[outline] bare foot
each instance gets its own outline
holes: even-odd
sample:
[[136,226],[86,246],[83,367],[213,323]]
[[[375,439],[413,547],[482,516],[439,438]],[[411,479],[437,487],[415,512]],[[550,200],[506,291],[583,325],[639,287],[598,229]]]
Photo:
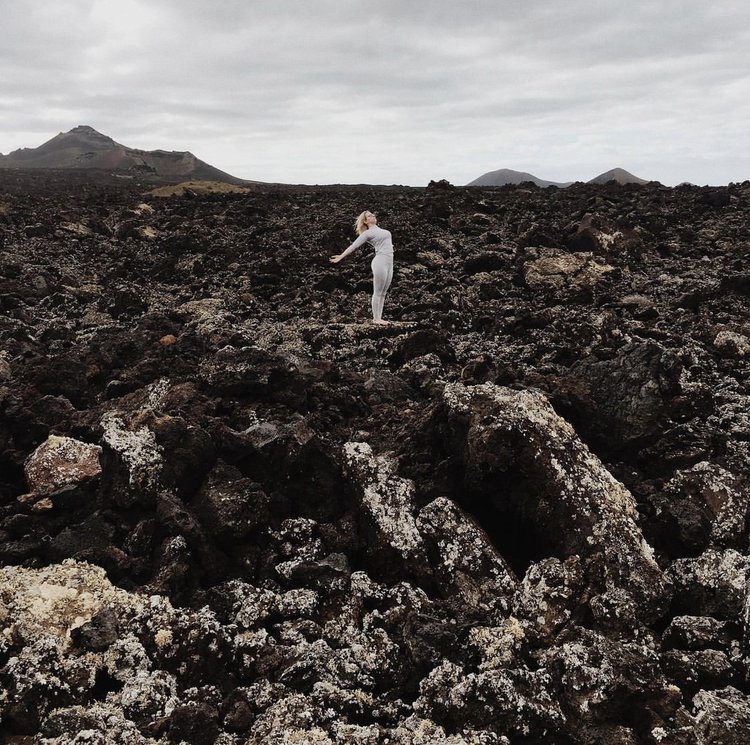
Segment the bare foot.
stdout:
[[372,323],[376,325],[388,325],[391,323],[388,321],[384,320],[380,319],[382,320],[373,320]]

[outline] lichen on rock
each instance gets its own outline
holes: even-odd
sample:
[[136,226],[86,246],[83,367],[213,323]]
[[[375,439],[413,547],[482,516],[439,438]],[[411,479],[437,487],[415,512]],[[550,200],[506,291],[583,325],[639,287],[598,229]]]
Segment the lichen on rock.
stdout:
[[422,554],[424,550],[423,540],[418,530],[414,516],[413,484],[397,475],[394,464],[387,457],[375,455],[370,445],[359,442],[349,442],[344,445],[344,460],[346,469],[356,478],[355,487],[364,509],[388,544],[405,557],[416,557]]
[[25,463],[25,473],[31,491],[37,495],[49,495],[66,486],[75,485],[96,477],[101,474],[100,454],[102,450],[100,446],[78,441],[72,438],[50,435],[44,443],[38,447]]

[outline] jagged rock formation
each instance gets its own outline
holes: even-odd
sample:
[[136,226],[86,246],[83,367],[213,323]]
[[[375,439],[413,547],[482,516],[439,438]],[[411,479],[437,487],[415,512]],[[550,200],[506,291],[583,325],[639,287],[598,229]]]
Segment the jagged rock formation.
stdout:
[[[750,732],[748,482],[750,467],[749,182],[721,189],[627,185],[461,189],[439,182],[427,189],[250,187],[248,192],[144,197],[148,184],[95,173],[4,170],[0,175],[0,730],[8,743],[240,743],[651,744],[746,743]],[[349,243],[352,217],[370,207],[394,234],[397,271],[386,304],[389,327],[368,326],[370,275],[365,251],[334,267],[327,258]]]
[[116,172],[153,174],[163,178],[182,181],[193,179],[239,184],[243,181],[204,162],[189,152],[167,151],[163,150],[147,151],[131,148],[120,144],[89,126],[80,125],[65,133],[61,133],[36,148],[22,148],[5,155],[0,154],[0,168],[105,169]]

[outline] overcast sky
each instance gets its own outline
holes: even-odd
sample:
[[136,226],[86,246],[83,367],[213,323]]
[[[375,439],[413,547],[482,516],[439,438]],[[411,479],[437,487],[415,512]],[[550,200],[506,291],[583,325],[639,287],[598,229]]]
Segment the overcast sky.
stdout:
[[123,144],[142,149],[189,150],[207,162],[242,178],[295,183],[391,183],[421,185],[440,177],[461,185],[492,169],[512,168],[554,181],[587,180],[615,166],[672,185],[685,181],[715,184],[750,179],[750,2],[735,0],[336,0],[0,0],[0,152],[38,145],[60,132],[85,123]]

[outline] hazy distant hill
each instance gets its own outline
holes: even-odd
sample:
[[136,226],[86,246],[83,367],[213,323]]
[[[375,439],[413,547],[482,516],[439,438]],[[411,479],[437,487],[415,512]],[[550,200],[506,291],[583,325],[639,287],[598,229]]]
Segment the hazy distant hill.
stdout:
[[614,180],[615,181],[621,184],[631,183],[642,184],[648,183],[648,181],[635,176],[622,168],[616,168],[605,172],[587,182],[590,184],[604,184]]
[[244,181],[203,162],[190,152],[157,150],[147,151],[131,148],[120,144],[89,126],[77,126],[68,132],[59,134],[36,148],[22,148],[0,157],[0,168],[46,168],[77,169],[96,168],[120,171],[151,173],[164,178],[174,178],[181,181],[194,180],[211,180],[238,184]]
[[[551,186],[566,187],[575,182],[554,182],[541,179],[529,173],[506,169],[498,169],[484,174],[467,185],[470,186],[502,186],[508,184],[518,184],[526,181],[530,181],[541,187]],[[649,182],[636,176],[621,168],[615,168],[599,175],[586,183],[593,184],[604,184],[613,180],[621,184],[631,183],[644,184]]]
[[468,186],[500,186],[508,184],[517,184],[530,181],[541,187],[552,186],[556,186],[561,187],[568,186],[570,182],[566,183],[562,183],[543,180],[529,173],[516,171],[509,169],[499,169],[499,170],[488,172],[468,184]]

